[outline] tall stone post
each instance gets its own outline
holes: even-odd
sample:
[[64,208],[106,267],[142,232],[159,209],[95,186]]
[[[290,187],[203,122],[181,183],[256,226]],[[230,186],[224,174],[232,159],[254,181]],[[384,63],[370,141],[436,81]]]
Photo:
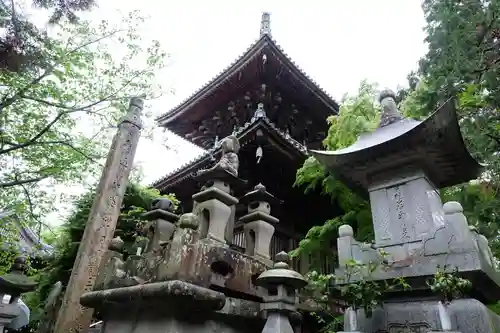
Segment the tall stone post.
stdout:
[[84,308],[80,305],[80,298],[84,293],[92,290],[101,262],[102,257],[107,250],[114,233],[122,202],[127,185],[142,126],[141,117],[144,102],[138,98],[133,98],[130,102],[129,111],[118,126],[118,130],[113,140],[95,197],[89,217],[78,251],[60,311],[57,318],[54,333],[82,333],[87,331],[91,322],[93,310]]

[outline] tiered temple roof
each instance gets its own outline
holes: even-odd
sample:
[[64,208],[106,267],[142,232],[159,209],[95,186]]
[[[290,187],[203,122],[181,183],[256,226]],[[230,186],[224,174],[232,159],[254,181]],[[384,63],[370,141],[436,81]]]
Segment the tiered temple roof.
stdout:
[[[271,35],[269,13],[263,13],[259,39],[238,59],[219,75],[174,109],[157,118],[158,125],[166,128],[206,150],[203,154],[153,184],[157,188],[165,190],[189,178],[193,172],[209,165],[220,151],[216,141],[235,132],[243,145],[251,140],[255,141],[255,135],[259,130],[267,132],[268,139],[287,155],[294,155],[302,161],[306,155],[306,148],[319,148],[327,132],[326,117],[338,113],[339,105],[298,67],[284,52],[273,39]],[[266,115],[255,118],[255,111],[261,102]]]

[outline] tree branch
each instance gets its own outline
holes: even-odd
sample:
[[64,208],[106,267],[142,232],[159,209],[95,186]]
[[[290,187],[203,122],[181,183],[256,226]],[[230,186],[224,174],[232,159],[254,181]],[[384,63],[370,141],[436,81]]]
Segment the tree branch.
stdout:
[[492,139],[500,146],[500,138],[487,133],[486,136],[487,136]]
[[41,239],[41,229],[42,225],[48,229],[53,235],[57,234],[46,224],[42,222],[34,212],[34,205],[30,194],[28,190],[24,184],[19,185],[21,186],[28,202],[30,214],[35,221],[39,224],[38,233],[38,237],[40,241]]
[[[58,140],[54,140],[56,141],[36,141],[26,146],[21,147],[26,148],[27,146],[38,145],[62,145],[66,146],[70,148],[84,157],[92,162],[100,165],[100,163],[90,156],[82,151],[82,150],[76,147],[71,143],[66,141]],[[0,154],[4,152],[0,151]],[[18,149],[20,148],[15,148]]]
[[81,150],[70,143],[65,141],[41,141],[43,142],[38,142],[35,144],[40,145],[62,145],[66,146],[70,148],[90,161],[97,164],[101,165],[100,163],[93,158],[88,155]]
[[44,175],[46,176],[43,176],[31,178],[20,180],[16,180],[9,182],[0,183],[0,188],[5,188],[17,186],[27,184],[38,182],[49,177],[49,175]]
[[99,38],[80,45],[70,50],[66,53],[64,57],[56,60],[54,64],[50,66],[39,76],[35,78],[29,83],[25,86],[17,91],[13,96],[9,97],[5,96],[0,103],[0,113],[7,107],[11,105],[16,101],[23,95],[31,88],[36,85],[49,75],[51,75],[55,68],[61,63],[61,59],[83,48],[93,44],[110,37],[122,30],[116,30]]
[[32,145],[46,133],[51,129],[51,127],[65,115],[72,113],[84,111],[89,112],[93,112],[91,108],[99,104],[108,100],[126,88],[140,73],[129,80],[121,87],[117,90],[100,100],[96,102],[91,103],[87,105],[73,108],[60,104],[47,101],[33,97],[26,97],[38,102],[43,103],[47,105],[63,109],[66,111],[62,111],[50,122],[37,134],[27,141],[10,147],[6,149],[0,150],[0,155],[11,152],[15,150],[22,149]]

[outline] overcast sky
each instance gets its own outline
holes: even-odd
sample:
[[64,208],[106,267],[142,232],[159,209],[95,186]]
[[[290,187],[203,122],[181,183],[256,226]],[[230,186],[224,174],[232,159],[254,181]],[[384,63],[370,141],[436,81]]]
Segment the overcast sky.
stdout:
[[[377,82],[383,87],[395,89],[406,82],[406,75],[417,66],[417,61],[426,51],[423,29],[424,21],[419,0],[311,0],[307,1],[257,0],[250,1],[220,0],[203,1],[199,0],[167,1],[147,0],[135,1],[127,0],[115,1],[106,0],[92,15],[97,19],[112,16],[117,7],[124,11],[138,9],[150,18],[142,31],[159,40],[171,57],[168,68],[156,77],[164,86],[175,90],[175,94],[170,94],[153,103],[153,114],[162,114],[185,99],[229,65],[249,47],[259,36],[261,13],[265,11],[271,12],[271,28],[273,37],[295,63],[336,99],[340,99],[345,92],[355,92],[361,80],[366,79]],[[201,151],[188,145],[182,145],[177,138],[170,138],[171,145],[178,147],[178,151],[168,151],[160,145],[145,140],[141,141],[136,158],[145,170],[145,182],[150,183],[197,155]]]

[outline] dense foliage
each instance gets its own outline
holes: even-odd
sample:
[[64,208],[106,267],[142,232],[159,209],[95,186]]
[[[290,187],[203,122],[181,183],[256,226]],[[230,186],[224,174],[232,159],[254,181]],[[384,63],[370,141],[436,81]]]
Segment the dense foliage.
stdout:
[[[43,57],[43,50],[47,41],[46,31],[40,28],[30,20],[30,14],[32,14],[26,5],[31,3],[24,3],[20,5],[19,1],[7,0],[0,0],[0,15],[2,19],[0,25],[0,69],[16,72],[32,69],[36,67],[45,67],[49,64]],[[31,2],[32,10],[48,12],[47,21],[51,26],[64,21],[74,24],[78,22],[78,14],[93,8],[95,4],[95,0],[34,0]]]
[[[36,40],[37,56],[44,63],[26,67],[22,71],[0,70],[0,197],[0,208],[15,211],[19,219],[31,226],[42,223],[42,217],[61,208],[54,204],[55,185],[76,186],[94,179],[101,168],[118,120],[125,113],[130,97],[139,95],[149,97],[159,92],[154,79],[155,71],[162,67],[165,55],[157,41],[145,41],[137,30],[145,19],[134,11],[117,23],[103,21],[96,24],[81,20],[69,22],[64,16],[58,19],[59,24],[39,35],[40,39]],[[83,1],[37,1],[42,7],[55,4],[72,6]],[[70,8],[60,10],[69,15]]]
[[[68,282],[82,236],[86,225],[93,201],[95,192],[89,191],[77,201],[75,209],[71,216],[64,222],[59,231],[60,235],[56,243],[56,252],[47,267],[37,273],[37,277],[40,283],[38,290],[25,296],[25,301],[31,310],[32,320],[31,326],[35,327],[42,314],[42,309],[44,302],[54,283],[61,281],[65,286]],[[146,210],[150,209],[152,200],[161,197],[160,193],[156,190],[152,189],[148,189],[136,184],[130,184],[127,188],[118,222],[116,234],[120,236],[125,242],[128,248],[132,247],[136,236],[137,226],[141,224],[142,219],[142,215]],[[179,204],[173,195],[168,195],[167,197],[172,200],[175,204]]]
[[[349,190],[344,184],[337,180],[333,174],[329,172],[315,159],[311,157],[305,161],[303,166],[297,171],[296,186],[305,186],[306,192],[321,187],[325,195],[329,195],[345,213],[344,215],[333,217],[323,225],[311,228],[305,239],[300,242],[300,247],[291,253],[295,256],[301,254],[314,254],[320,252],[331,253],[330,243],[335,240],[338,227],[343,224],[349,224],[354,228],[359,239],[368,241],[372,239],[371,220],[371,214],[368,202]],[[379,108],[374,102],[374,96],[376,92],[376,86],[363,82],[360,87],[357,96],[345,96],[341,102],[340,116],[332,116],[327,120],[330,126],[324,145],[326,149],[333,150],[348,146],[354,142],[359,134],[374,129],[378,123],[379,115]]]

